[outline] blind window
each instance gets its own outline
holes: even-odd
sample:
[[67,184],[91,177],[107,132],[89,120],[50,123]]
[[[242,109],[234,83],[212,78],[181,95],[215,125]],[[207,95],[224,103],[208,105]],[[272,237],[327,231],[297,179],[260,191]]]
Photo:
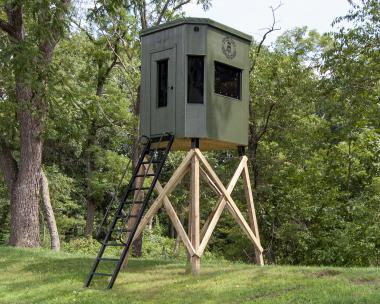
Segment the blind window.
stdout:
[[204,102],[204,56],[188,56],[188,103],[203,104]]
[[237,99],[241,100],[241,75],[242,71],[240,69],[230,66],[217,62],[215,62],[215,93]]
[[157,73],[158,77],[157,84],[157,106],[160,107],[165,107],[167,106],[168,94],[168,59],[166,59],[157,62]]

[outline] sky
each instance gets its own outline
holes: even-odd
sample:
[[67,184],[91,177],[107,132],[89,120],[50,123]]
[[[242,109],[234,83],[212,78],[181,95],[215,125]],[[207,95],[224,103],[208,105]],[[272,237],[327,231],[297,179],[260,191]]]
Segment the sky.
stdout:
[[272,25],[272,14],[270,6],[276,7],[281,3],[282,5],[276,12],[277,27],[282,29],[273,33],[268,37],[266,45],[273,42],[280,34],[287,30],[305,25],[322,33],[323,32],[332,31],[331,24],[335,17],[345,15],[349,9],[348,0],[250,0],[212,0],[212,6],[208,11],[204,12],[201,6],[190,4],[186,6],[185,11],[187,16],[192,17],[200,17],[209,18],[237,29],[253,36],[256,40],[260,40],[265,30],[263,29]]

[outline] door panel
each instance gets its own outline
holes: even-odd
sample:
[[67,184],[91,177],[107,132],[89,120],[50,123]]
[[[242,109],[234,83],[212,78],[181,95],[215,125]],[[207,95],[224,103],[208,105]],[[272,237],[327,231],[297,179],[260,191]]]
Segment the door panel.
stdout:
[[167,50],[151,54],[151,83],[150,94],[151,98],[150,102],[151,116],[151,135],[157,135],[166,132],[174,134],[175,130],[175,77],[176,55],[176,48],[172,48]]

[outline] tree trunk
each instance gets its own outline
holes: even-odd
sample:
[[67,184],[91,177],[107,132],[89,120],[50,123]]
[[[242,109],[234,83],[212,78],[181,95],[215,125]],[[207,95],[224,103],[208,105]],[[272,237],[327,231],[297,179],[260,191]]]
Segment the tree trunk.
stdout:
[[86,200],[86,210],[87,208],[86,217],[86,221],[85,232],[84,234],[86,238],[91,237],[93,232],[94,226],[95,213],[96,207],[94,203],[91,199],[92,198],[87,197]]
[[147,228],[150,232],[153,228],[153,218],[152,216],[149,220]]
[[[173,251],[173,255],[174,257],[178,257],[179,253],[180,243],[181,239],[179,234],[177,232],[176,234],[176,240],[175,245]],[[183,226],[185,221],[185,217],[184,212],[181,212],[179,218],[182,225]]]
[[[95,119],[93,119],[90,124],[90,126],[87,144],[86,159],[86,221],[85,232],[84,234],[86,238],[92,236],[94,228],[94,224],[96,209],[96,204],[93,198],[92,193],[92,189],[91,180],[92,172],[96,169],[94,162],[94,156],[92,152],[92,146],[96,144],[96,132],[97,132]],[[104,87],[106,79],[110,70],[109,70],[105,76],[102,71],[102,65],[98,65],[98,71],[96,92],[96,96],[101,97],[104,92]]]
[[42,136],[43,120],[45,116],[44,106],[44,102],[40,97],[36,96],[32,105],[30,103],[33,96],[32,90],[25,85],[24,76],[19,74],[23,72],[16,73],[16,97],[20,105],[18,115],[20,126],[20,158],[17,177],[11,192],[11,218],[10,245],[21,247],[37,247],[40,245],[39,226],[39,200],[40,176],[42,153]]
[[255,190],[257,189],[260,182],[259,177],[259,167],[257,159],[257,153],[258,145],[257,141],[253,138],[255,134],[251,134],[248,146],[248,154],[252,169],[253,181],[252,189],[255,194]]
[[40,179],[41,187],[41,196],[43,205],[43,208],[50,235],[51,243],[51,249],[54,251],[59,251],[60,249],[60,243],[58,231],[54,214],[50,199],[49,187],[48,180],[43,170],[41,170],[41,181]]
[[96,123],[92,122],[90,127],[89,136],[87,144],[87,149],[85,157],[86,157],[86,221],[85,232],[84,234],[86,238],[91,237],[94,229],[94,224],[96,208],[96,205],[93,198],[92,191],[91,179],[95,166],[93,159],[92,146],[95,145],[96,137],[96,133],[95,124]]

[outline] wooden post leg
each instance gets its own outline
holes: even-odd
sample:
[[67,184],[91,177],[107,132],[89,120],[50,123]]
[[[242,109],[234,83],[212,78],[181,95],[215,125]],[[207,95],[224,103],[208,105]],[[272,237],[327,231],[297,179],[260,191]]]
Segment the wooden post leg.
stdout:
[[[200,241],[200,227],[199,204],[199,169],[199,162],[198,158],[194,156],[191,163],[191,186],[190,184],[191,210],[190,222],[191,232],[191,242],[196,253],[199,247]],[[200,257],[195,254],[191,257],[191,266],[193,275],[198,275],[200,271]]]
[[[248,207],[249,224],[259,243],[260,245],[260,239],[257,221],[253,197],[250,180],[249,176],[248,165],[246,164],[243,171],[243,180],[244,190]],[[263,255],[261,251],[259,251],[255,246],[255,261],[257,265],[263,266],[264,264]]]
[[[193,246],[192,230],[192,206],[191,199],[189,200],[188,213],[188,236],[191,243]],[[187,260],[186,269],[186,273],[190,273],[191,271],[191,260],[192,254],[191,256],[190,252],[187,252]],[[191,177],[190,178],[191,180]]]

